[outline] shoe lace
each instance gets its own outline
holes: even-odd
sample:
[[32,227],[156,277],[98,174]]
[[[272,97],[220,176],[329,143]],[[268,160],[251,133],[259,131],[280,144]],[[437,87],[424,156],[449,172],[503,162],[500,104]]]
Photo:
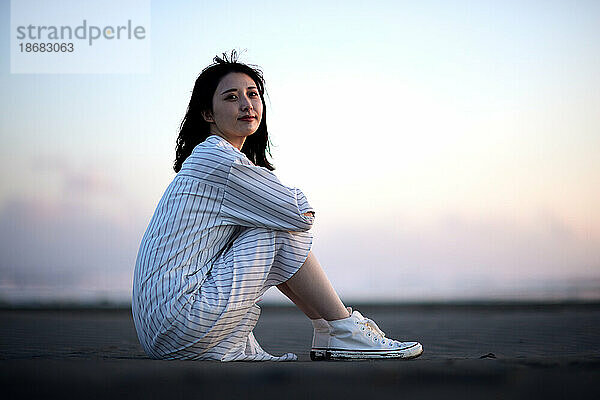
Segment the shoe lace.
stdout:
[[383,338],[385,337],[385,333],[380,329],[374,321],[368,318],[363,318],[359,323],[363,325],[368,329],[373,332],[377,335]]

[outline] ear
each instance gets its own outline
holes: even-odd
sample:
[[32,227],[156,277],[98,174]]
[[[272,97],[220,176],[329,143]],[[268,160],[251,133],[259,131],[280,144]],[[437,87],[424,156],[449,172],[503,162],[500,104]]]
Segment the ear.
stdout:
[[205,110],[201,112],[203,119],[207,122],[212,123],[210,122],[214,123],[214,120],[212,114],[213,113],[208,110]]

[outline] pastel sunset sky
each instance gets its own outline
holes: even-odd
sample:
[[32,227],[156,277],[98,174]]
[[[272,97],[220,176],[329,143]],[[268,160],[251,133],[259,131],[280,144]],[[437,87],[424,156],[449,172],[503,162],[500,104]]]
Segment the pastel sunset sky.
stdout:
[[[600,1],[361,1],[245,2],[239,1],[151,2],[151,62],[149,74],[10,74],[10,1],[0,1],[0,54],[0,301],[95,300],[128,301],[138,245],[159,198],[172,179],[175,139],[197,76],[216,54],[242,49],[241,61],[259,65],[266,74],[268,119],[276,173],[284,183],[301,188],[317,211],[314,250],[342,298],[354,300],[445,300],[479,298],[600,298],[600,23]],[[267,300],[282,300],[278,293],[268,293]]]

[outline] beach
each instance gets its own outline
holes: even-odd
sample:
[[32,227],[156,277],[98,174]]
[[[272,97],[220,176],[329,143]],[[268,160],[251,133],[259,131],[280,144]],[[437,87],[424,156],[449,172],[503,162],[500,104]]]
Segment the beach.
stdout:
[[4,393],[10,398],[202,398],[210,397],[229,398],[360,398],[378,396],[385,398],[545,398],[600,398],[600,303],[442,303],[438,304],[366,305],[354,307],[376,321],[387,336],[402,340],[419,340],[424,346],[424,354],[415,360],[347,361],[312,362],[309,357],[312,329],[310,322],[293,307],[264,305],[255,335],[263,348],[273,354],[296,353],[300,360],[286,363],[233,363],[151,360],[144,353],[138,342],[130,312],[127,308],[55,308],[3,309],[0,313],[0,378]]

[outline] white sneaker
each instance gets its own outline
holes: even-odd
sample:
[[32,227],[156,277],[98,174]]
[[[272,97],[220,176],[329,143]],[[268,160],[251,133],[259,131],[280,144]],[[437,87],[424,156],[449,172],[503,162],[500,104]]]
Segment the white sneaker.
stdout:
[[[354,311],[349,318],[334,321],[312,320],[315,328],[313,339],[313,345],[310,355],[312,360],[357,359],[387,359],[391,358],[408,359],[417,357],[423,353],[422,345],[417,342],[400,342],[386,337],[374,321],[362,316],[358,311]],[[325,332],[324,321],[328,326],[328,336]]]
[[[312,348],[327,348],[329,344],[331,328],[329,324],[325,319],[320,318],[318,319],[311,319],[314,328],[313,335]],[[352,307],[346,307],[350,315],[352,314]]]
[[313,334],[312,347],[313,349],[318,348],[325,348],[329,345],[330,331],[330,327],[326,320],[322,319],[315,319],[311,320],[314,329]]

